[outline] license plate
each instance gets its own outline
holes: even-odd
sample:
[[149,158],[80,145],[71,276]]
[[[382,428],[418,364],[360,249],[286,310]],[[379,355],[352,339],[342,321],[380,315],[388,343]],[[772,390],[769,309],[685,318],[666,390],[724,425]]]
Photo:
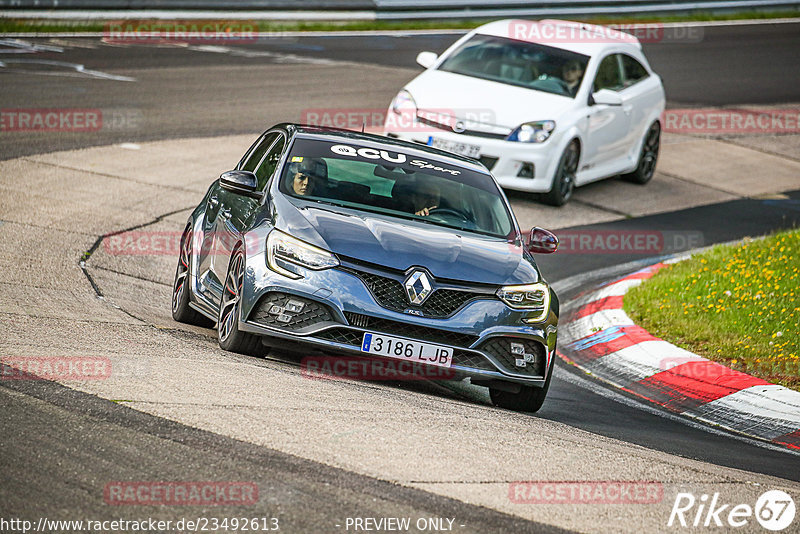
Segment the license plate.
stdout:
[[479,158],[481,146],[454,141],[451,141],[430,136],[428,140],[428,145],[437,148],[458,154],[473,158]]
[[443,346],[427,343],[412,341],[374,333],[365,333],[362,342],[361,351],[366,353],[404,360],[449,368],[452,364],[452,349]]

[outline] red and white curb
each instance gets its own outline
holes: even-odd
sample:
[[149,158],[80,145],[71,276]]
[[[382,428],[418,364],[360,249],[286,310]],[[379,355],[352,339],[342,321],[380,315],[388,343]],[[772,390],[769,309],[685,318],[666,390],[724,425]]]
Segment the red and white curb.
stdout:
[[623,311],[623,297],[628,290],[654,275],[666,263],[657,263],[613,282],[577,299],[560,329],[560,342],[565,349],[558,352],[562,358],[602,380],[673,412],[688,416],[706,423],[800,451],[800,392],[795,391],[731,369],[661,340],[635,324]]

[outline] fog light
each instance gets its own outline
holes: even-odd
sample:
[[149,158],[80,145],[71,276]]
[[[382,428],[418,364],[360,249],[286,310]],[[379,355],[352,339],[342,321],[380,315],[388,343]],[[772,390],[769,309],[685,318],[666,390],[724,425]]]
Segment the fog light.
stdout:
[[302,311],[305,305],[303,302],[295,300],[289,300],[285,306],[285,311],[291,313],[298,313]]
[[527,162],[523,162],[518,172],[517,177],[524,178],[529,178],[531,179],[535,177],[535,167],[533,163]]

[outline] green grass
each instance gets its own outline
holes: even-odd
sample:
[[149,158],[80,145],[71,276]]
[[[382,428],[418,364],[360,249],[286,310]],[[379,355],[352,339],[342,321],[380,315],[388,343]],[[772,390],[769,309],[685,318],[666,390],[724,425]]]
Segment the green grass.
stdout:
[[[496,19],[440,19],[442,20],[360,21],[273,21],[267,20],[257,21],[259,31],[279,32],[284,31],[341,31],[386,30],[443,29],[471,29]],[[602,24],[614,24],[656,22],[672,22],[788,18],[800,18],[800,10],[770,12],[762,11],[744,11],[732,13],[692,12],[679,14],[649,15],[623,17],[601,16],[581,18],[580,21]],[[26,19],[2,18],[0,22],[0,33],[39,32],[43,33],[66,32],[103,32],[105,25],[105,21]],[[232,17],[231,22],[238,20]]]
[[625,295],[623,308],[634,321],[657,337],[735,369],[800,391],[800,233],[800,229],[772,235],[762,240],[749,240],[738,246],[719,246],[685,261],[664,268],[651,278]]

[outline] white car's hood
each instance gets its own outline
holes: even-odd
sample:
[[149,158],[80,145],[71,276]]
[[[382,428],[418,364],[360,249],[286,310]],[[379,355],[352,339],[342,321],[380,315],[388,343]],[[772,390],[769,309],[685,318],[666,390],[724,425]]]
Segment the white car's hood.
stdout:
[[527,121],[542,120],[556,120],[568,108],[574,105],[575,100],[567,97],[458,74],[435,70],[428,70],[409,83],[406,88],[411,94],[420,110],[432,111],[448,114],[451,109],[457,118],[471,122],[475,121],[488,126],[498,126],[510,130]]

